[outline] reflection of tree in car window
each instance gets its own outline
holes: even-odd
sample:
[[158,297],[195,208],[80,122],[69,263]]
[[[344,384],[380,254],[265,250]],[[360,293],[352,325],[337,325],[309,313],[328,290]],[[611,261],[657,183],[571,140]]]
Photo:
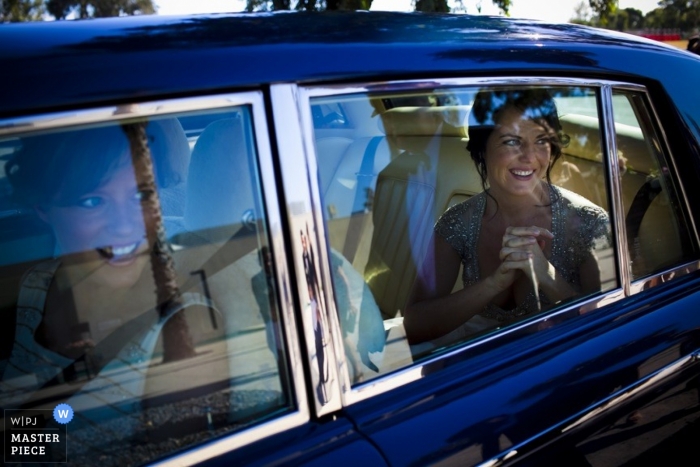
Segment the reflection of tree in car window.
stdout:
[[[168,162],[178,148],[164,148],[165,158],[152,165],[147,142],[149,137],[158,144],[171,141],[158,123],[145,133],[143,124],[125,126],[126,132],[135,132],[129,139],[119,126],[74,131],[48,137],[27,138],[23,147],[6,166],[16,201],[35,210],[37,216],[51,228],[55,241],[55,258],[34,265],[23,277],[17,301],[17,326],[14,349],[3,378],[2,407],[16,407],[32,396],[32,392],[64,380],[83,381],[62,394],[76,411],[76,426],[102,424],[90,437],[77,430],[72,435],[73,451],[85,456],[107,439],[117,440],[129,436],[139,422],[139,398],[146,382],[143,364],[149,361],[162,330],[165,361],[193,356],[194,352],[186,321],[179,311],[190,305],[207,306],[207,299],[191,294],[179,295],[169,248],[165,240],[155,180],[162,186],[179,181]],[[117,438],[109,435],[115,428],[103,425],[115,416],[121,425]],[[79,369],[84,367],[88,380],[79,379]],[[36,377],[31,381],[21,377],[27,373]]]

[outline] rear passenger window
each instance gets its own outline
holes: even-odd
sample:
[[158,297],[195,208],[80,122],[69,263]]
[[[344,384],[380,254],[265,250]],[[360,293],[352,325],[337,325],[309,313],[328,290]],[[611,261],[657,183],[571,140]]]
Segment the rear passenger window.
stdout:
[[613,105],[616,123],[616,137],[619,161],[619,168],[630,258],[630,272],[633,280],[643,278],[673,268],[691,260],[695,257],[687,220],[681,208],[678,188],[673,179],[671,167],[663,152],[660,139],[642,95],[627,91],[616,91],[613,95]]
[[[611,242],[610,208],[596,88],[550,87],[423,88],[419,90],[311,97],[311,107],[340,105],[348,119],[348,128],[314,130],[322,201],[332,258],[353,270],[341,280],[334,267],[335,294],[352,380],[357,383],[400,368],[426,355],[481,336],[618,286]],[[338,288],[354,290],[349,299],[339,299],[349,295]],[[509,269],[499,269],[507,259]]]
[[148,120],[102,123],[0,139],[2,166],[0,170],[0,307],[2,319],[0,406],[4,409],[47,409],[47,424],[57,403],[69,403],[74,412],[68,447],[60,446],[39,461],[70,462],[78,464],[140,465],[192,445],[247,427],[293,409],[272,254],[249,105],[222,110],[155,117]]

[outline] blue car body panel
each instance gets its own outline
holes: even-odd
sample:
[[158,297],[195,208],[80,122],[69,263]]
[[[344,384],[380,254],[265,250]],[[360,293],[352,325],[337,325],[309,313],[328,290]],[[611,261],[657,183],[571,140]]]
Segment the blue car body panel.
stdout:
[[358,433],[345,416],[318,422],[313,422],[249,445],[235,451],[204,461],[201,465],[248,465],[252,466],[293,465],[325,466],[332,465],[346,465],[349,459],[354,464],[362,464],[370,466],[378,466],[387,465],[381,453],[363,436]]
[[[271,83],[339,83],[476,76],[546,76],[618,79],[647,85],[654,102],[672,124],[666,129],[689,199],[700,197],[699,175],[700,104],[700,58],[650,41],[576,25],[556,25],[500,18],[354,12],[322,15],[299,13],[178,17],[137,17],[89,21],[1,25],[0,30],[0,120],[122,103],[202,95],[246,89],[266,89]],[[600,423],[562,432],[566,426],[607,400],[700,348],[700,276],[697,272],[605,307],[561,322],[554,315],[544,330],[539,322],[447,356],[443,369],[414,382],[344,408],[339,414],[277,435],[207,461],[211,465],[267,464],[356,465],[424,465],[444,460],[459,463],[485,462],[511,449],[534,452],[520,461],[542,465],[533,446],[549,446],[550,452],[567,456],[601,427],[640,408],[643,398],[599,419]],[[697,390],[693,377],[685,374],[674,381],[684,390]],[[700,220],[697,206],[691,206],[693,218]],[[698,413],[689,410],[686,415],[694,420]]]
[[[367,433],[381,446],[392,465],[424,465],[450,456],[468,463],[487,461],[509,447],[520,451],[537,437],[548,438],[550,430],[564,428],[599,402],[634,384],[682,356],[700,348],[700,318],[696,311],[700,305],[700,280],[696,277],[669,287],[665,292],[675,301],[671,306],[661,297],[641,297],[635,306],[615,306],[557,324],[544,331],[532,332],[510,343],[496,343],[489,349],[478,349],[467,359],[411,385],[363,404],[354,405],[348,410],[362,431]],[[567,461],[551,457],[552,465]],[[497,441],[505,435],[509,444]]]

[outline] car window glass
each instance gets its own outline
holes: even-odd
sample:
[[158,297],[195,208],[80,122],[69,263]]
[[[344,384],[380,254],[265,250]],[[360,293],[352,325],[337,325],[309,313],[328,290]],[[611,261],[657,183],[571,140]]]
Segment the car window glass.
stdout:
[[[222,111],[190,113],[121,124],[102,124],[8,138],[1,141],[0,281],[3,338],[0,359],[0,405],[5,409],[52,409],[61,401],[74,409],[67,452],[69,462],[88,465],[107,458],[111,465],[139,465],[292,410],[273,256],[270,248],[249,106],[243,106]],[[49,453],[56,462],[65,458],[65,446]]]
[[[352,381],[357,383],[397,369],[435,351],[502,329],[509,325],[617,285],[611,241],[608,198],[596,90],[582,87],[463,88],[358,94],[311,98],[311,106],[339,101],[350,120],[350,129],[315,133],[322,201],[330,249],[336,300]],[[494,236],[479,227],[491,222],[491,194],[501,188],[501,209],[508,209],[505,190],[513,190],[536,189],[539,197],[530,204],[538,214],[518,227],[538,222],[555,236],[536,240],[542,254],[552,261],[552,276],[566,277],[566,292],[556,297],[544,296],[542,283],[539,294],[534,294],[534,285],[523,277],[502,296],[494,298],[499,305],[489,306],[459,322],[439,317],[440,304],[424,307],[422,324],[410,328],[407,316],[418,290],[431,299],[450,297],[464,287],[471,287],[492,272],[506,225],[502,226],[495,242],[488,241]],[[472,158],[478,141],[486,143],[494,127],[500,127],[505,113],[520,119],[499,144],[509,155],[509,162],[477,164]],[[450,247],[450,265],[440,259],[439,242]],[[501,105],[517,100],[516,112],[502,110]],[[545,158],[535,162],[531,151],[545,151]],[[519,150],[529,154],[525,163],[518,162]],[[414,331],[435,326],[418,339]],[[556,160],[549,154],[556,145]],[[484,173],[486,166],[495,176]]]
[[323,103],[312,106],[312,115],[315,129],[321,129],[344,128],[348,126],[348,122],[343,109],[339,103]]
[[614,91],[613,107],[616,123],[616,137],[620,170],[622,194],[630,257],[630,270],[633,280],[645,277],[679,265],[696,257],[692,246],[689,228],[680,205],[678,188],[673,179],[672,172],[642,95],[627,91]]

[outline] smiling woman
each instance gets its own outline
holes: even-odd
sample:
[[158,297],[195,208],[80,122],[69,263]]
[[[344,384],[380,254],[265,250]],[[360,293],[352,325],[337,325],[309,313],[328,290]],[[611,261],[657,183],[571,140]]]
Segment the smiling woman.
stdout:
[[[35,265],[25,273],[20,285],[18,311],[27,308],[41,313],[25,323],[34,333],[17,340],[9,372],[21,369],[28,370],[21,355],[39,353],[47,365],[36,380],[38,388],[83,355],[85,351],[98,345],[118,327],[152,308],[154,284],[148,267],[151,244],[147,234],[163,219],[142,208],[145,198],[157,188],[138,185],[128,138],[119,126],[114,125],[23,138],[21,147],[6,164],[6,172],[13,189],[14,203],[36,216],[50,230],[53,241],[53,258]],[[156,162],[157,185],[165,190],[178,185],[181,180],[175,160],[190,153],[181,128],[182,140],[167,134],[174,128],[163,121],[151,124],[147,136],[152,140]],[[163,209],[178,211],[181,207],[166,204]],[[20,312],[18,322],[22,322],[28,315]]]
[[[36,408],[58,396],[74,408],[76,415],[71,432],[73,459],[88,465],[96,452],[112,451],[115,464],[141,463],[155,453],[151,440],[172,437],[207,437],[215,429],[225,431],[256,410],[265,412],[282,404],[281,385],[274,382],[278,373],[268,370],[285,358],[279,347],[279,331],[272,276],[260,284],[257,245],[267,248],[256,227],[256,193],[241,112],[204,117],[205,123],[228,115],[217,138],[227,137],[240,148],[232,153],[230,144],[217,150],[229,163],[233,153],[241,180],[233,203],[222,203],[223,192],[211,177],[201,178],[196,170],[216,159],[210,131],[197,147],[197,162],[190,165],[191,151],[181,121],[192,123],[187,117],[104,124],[23,136],[14,142],[4,167],[16,219],[13,231],[3,230],[4,238],[18,234],[16,265],[16,287],[3,293],[12,296],[7,312],[17,318],[12,348],[0,382],[0,404],[5,408]],[[189,211],[199,214],[220,202],[230,215],[233,204],[250,213],[251,223],[234,243],[225,231],[241,221],[207,214],[208,226],[225,242],[205,241],[206,231]],[[266,367],[265,389],[240,403],[249,390],[231,392],[230,375],[257,370],[257,362]],[[258,355],[243,366],[230,354],[241,341],[226,341],[224,335],[236,335],[241,325],[257,329],[249,334]],[[233,320],[231,306],[245,302],[266,307],[264,321],[239,311]],[[201,410],[177,422],[175,406],[184,399]],[[40,239],[51,242],[47,258],[32,256],[30,245]],[[140,453],[119,447],[140,438],[148,448]],[[49,454],[61,462],[65,452],[58,448]],[[219,258],[216,264],[206,261],[215,251]],[[202,128],[189,129],[198,141]],[[268,346],[261,346],[265,331],[269,331]],[[195,173],[194,182],[184,187],[190,173]],[[19,222],[24,217],[35,217],[34,223]],[[216,201],[209,195],[216,190]]]
[[[583,197],[551,184],[550,172],[570,139],[563,132],[555,102],[547,88],[527,88],[499,90],[485,89],[476,94],[468,121],[469,151],[481,179],[483,192],[449,209],[436,223],[434,236],[407,303],[404,322],[408,339],[413,345],[430,341],[449,343],[473,334],[500,326],[548,309],[556,304],[601,290],[600,268],[594,252],[599,239],[607,238],[609,220],[606,212]],[[450,294],[459,271],[463,267],[463,289]]]

